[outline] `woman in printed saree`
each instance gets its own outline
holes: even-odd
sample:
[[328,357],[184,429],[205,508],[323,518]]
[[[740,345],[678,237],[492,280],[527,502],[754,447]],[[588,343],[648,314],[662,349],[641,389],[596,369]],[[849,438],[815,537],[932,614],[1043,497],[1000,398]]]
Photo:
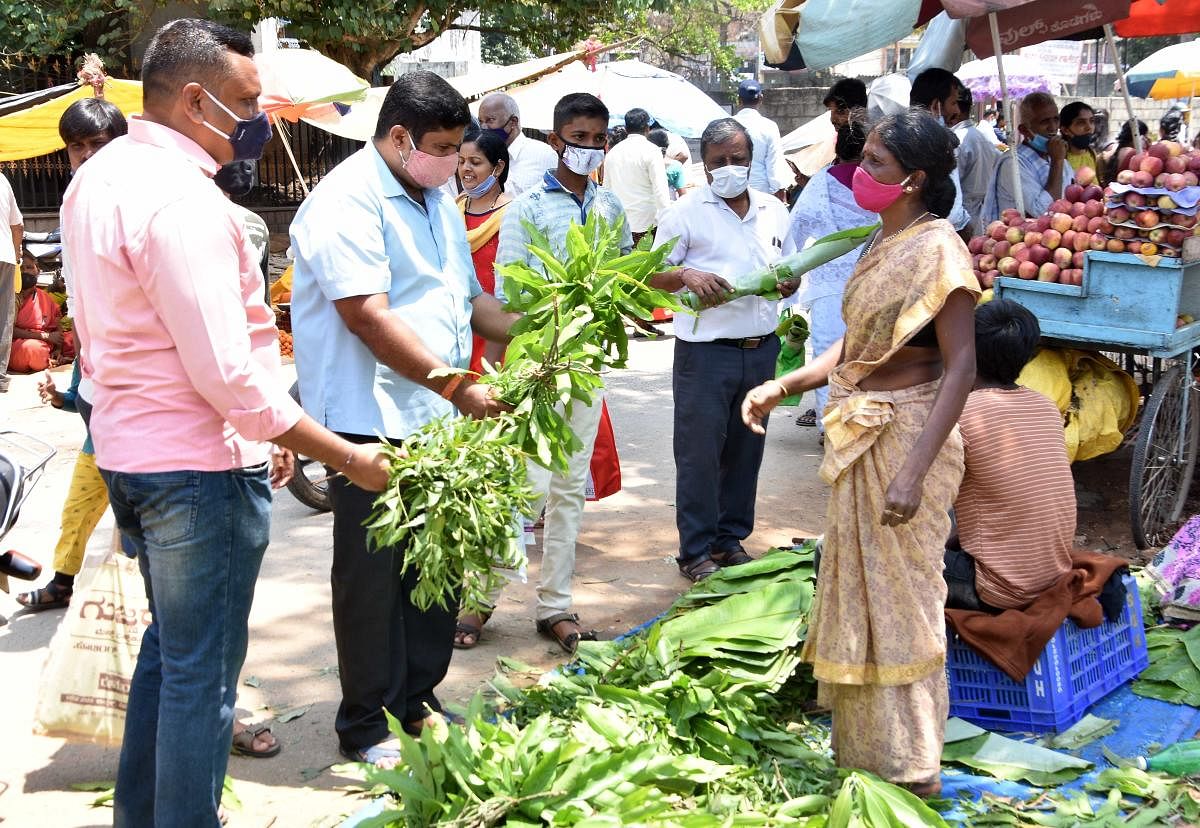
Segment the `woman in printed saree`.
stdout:
[[52,297],[37,285],[40,271],[37,260],[28,249],[23,249],[21,265],[21,290],[16,299],[17,308],[14,322],[13,339],[10,353],[9,370],[16,373],[33,373],[74,359],[74,334],[61,328],[61,310]]
[[[510,158],[506,142],[493,132],[483,131],[463,142],[460,147],[458,171],[463,190],[456,201],[464,219],[477,278],[484,292],[495,295],[495,260],[498,248],[500,226],[507,206],[512,200],[504,191]],[[498,366],[503,356],[505,346],[489,342],[475,334],[469,370],[481,374],[483,358]]]
[[945,649],[943,550],[951,526],[948,515],[963,474],[963,451],[956,424],[974,379],[973,307],[979,292],[968,251],[945,218],[954,202],[952,134],[926,113],[911,111],[885,119],[870,132],[852,188],[859,206],[880,213],[882,228],[869,241],[843,296],[846,336],[808,366],[750,391],[743,405],[743,418],[753,430],[782,398],[829,383],[830,395],[823,417],[827,437],[821,475],[832,488],[816,596],[803,655],[813,666],[821,701],[833,710],[833,746],[839,765],[866,769],[928,797],[940,792],[940,757],[949,702],[944,671]]

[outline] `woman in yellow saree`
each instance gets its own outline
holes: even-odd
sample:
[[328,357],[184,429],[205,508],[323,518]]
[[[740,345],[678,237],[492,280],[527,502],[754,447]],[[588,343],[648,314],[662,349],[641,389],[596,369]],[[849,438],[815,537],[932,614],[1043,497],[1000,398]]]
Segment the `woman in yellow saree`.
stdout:
[[940,759],[948,702],[944,670],[945,650],[943,551],[950,528],[948,513],[963,475],[962,444],[955,426],[974,379],[973,305],[980,291],[967,249],[945,217],[953,204],[954,150],[950,132],[926,113],[914,110],[885,119],[870,132],[852,189],[860,205],[881,215],[882,228],[868,243],[844,294],[845,338],[806,367],[750,391],[743,405],[743,419],[754,430],[782,398],[829,383],[830,395],[824,414],[826,449],[820,474],[832,487],[816,598],[803,655],[813,666],[821,701],[833,710],[833,745],[839,765],[866,769],[928,797],[939,792]]

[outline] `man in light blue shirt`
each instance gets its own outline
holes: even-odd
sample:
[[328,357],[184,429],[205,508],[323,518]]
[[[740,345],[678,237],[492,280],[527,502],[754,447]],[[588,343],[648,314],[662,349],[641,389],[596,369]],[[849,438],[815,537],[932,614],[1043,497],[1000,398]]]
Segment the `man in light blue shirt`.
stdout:
[[1053,97],[1045,93],[1034,93],[1022,99],[1019,111],[1020,122],[1018,129],[1024,141],[1013,152],[1005,153],[995,168],[994,182],[984,206],[985,224],[998,218],[1003,210],[1018,207],[1012,184],[1012,165],[1014,156],[1019,167],[1024,215],[1033,217],[1045,213],[1053,201],[1063,197],[1064,192],[1074,176],[1074,171],[1066,159],[1068,145],[1059,132],[1059,122],[1057,105]]
[[[429,377],[436,369],[468,366],[473,333],[502,342],[512,319],[477,283],[461,214],[440,189],[457,168],[458,148],[471,117],[465,101],[443,78],[421,70],[400,77],[384,98],[374,139],[322,179],[299,211],[290,231],[296,258],[292,306],[297,367],[304,407],[317,421],[354,442],[374,441],[377,434],[398,443],[432,420],[458,411],[481,418],[501,409],[485,387],[457,377]],[[416,734],[441,707],[433,692],[449,668],[455,616],[453,609],[417,611],[410,598],[416,576],[396,577],[405,551],[401,546],[368,551],[364,525],[376,496],[338,478],[329,486],[334,514],[333,617],[343,698],[334,723],[342,753],[385,769],[399,762],[399,744],[390,738],[385,710]]]

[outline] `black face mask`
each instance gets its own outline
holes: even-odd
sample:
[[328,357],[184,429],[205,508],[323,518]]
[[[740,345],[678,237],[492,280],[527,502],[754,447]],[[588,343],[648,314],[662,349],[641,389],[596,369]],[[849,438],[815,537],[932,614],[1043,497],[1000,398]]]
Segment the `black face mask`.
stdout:
[[30,290],[36,286],[38,281],[38,275],[29,275],[22,273],[21,276],[21,290],[24,291]]
[[1090,147],[1094,137],[1092,133],[1089,133],[1084,135],[1072,135],[1069,139],[1071,146],[1077,149],[1086,149]]
[[248,194],[255,186],[256,161],[234,161],[222,166],[214,176],[213,180],[221,190],[233,196],[238,197]]

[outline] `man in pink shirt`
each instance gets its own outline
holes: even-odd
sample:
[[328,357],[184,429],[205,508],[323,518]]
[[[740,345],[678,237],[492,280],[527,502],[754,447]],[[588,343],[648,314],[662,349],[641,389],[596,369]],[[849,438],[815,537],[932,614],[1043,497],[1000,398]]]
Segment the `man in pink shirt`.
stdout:
[[77,173],[64,199],[64,244],[75,283],[75,324],[81,340],[83,373],[96,383],[91,426],[98,464],[107,484],[118,525],[135,548],[153,612],[132,680],[114,802],[115,826],[215,826],[230,746],[237,678],[246,653],[248,616],[261,558],[268,542],[271,490],[290,475],[291,453],[281,449],[268,472],[273,444],[302,452],[333,467],[363,489],[379,491],[387,484],[386,461],[374,445],[354,445],[313,422],[289,397],[281,378],[274,320],[263,300],[262,276],[240,219],[211,179],[221,164],[258,158],[271,132],[258,106],[260,87],[249,36],[207,21],[182,18],[161,28],[145,53],[142,72],[144,114]]

